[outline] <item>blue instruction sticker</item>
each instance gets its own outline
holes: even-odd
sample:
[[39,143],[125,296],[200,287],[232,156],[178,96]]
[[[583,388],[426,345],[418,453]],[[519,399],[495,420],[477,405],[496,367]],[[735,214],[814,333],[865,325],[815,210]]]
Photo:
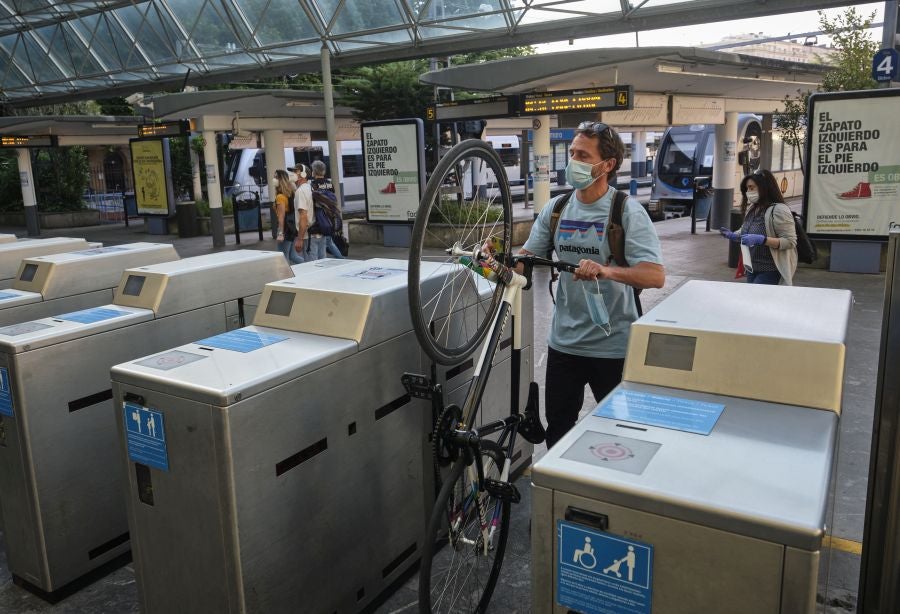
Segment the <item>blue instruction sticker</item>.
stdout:
[[0,414],[5,415],[10,417],[14,416],[14,409],[12,396],[11,385],[9,379],[8,369],[5,367],[0,367]]
[[556,600],[559,604],[585,614],[651,614],[653,546],[648,544],[591,529],[585,526],[560,520],[557,525],[558,549]]
[[55,319],[78,322],[84,324],[89,324],[127,315],[130,315],[130,312],[115,309],[105,308],[91,308],[83,310],[55,316]]
[[8,292],[0,292],[0,301],[4,300],[8,300],[14,298],[21,298],[22,295],[14,293]]
[[127,445],[130,460],[166,471],[169,471],[165,432],[164,417],[161,412],[141,406],[135,403],[125,402],[123,406],[123,416],[125,425]]
[[594,416],[604,417],[705,435],[709,435],[725,407],[724,404],[706,402],[678,397],[667,396],[629,390],[616,390],[608,399],[593,412]]
[[239,329],[197,341],[194,343],[200,345],[240,352],[243,353],[248,353],[285,340],[289,337],[278,335],[256,332],[244,329]]

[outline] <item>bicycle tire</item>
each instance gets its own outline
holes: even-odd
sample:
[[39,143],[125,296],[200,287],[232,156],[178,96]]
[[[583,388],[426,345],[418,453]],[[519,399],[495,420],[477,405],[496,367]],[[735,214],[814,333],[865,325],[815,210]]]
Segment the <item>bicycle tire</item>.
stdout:
[[[484,613],[489,603],[501,569],[508,537],[510,509],[509,502],[494,498],[484,491],[479,493],[487,503],[487,509],[497,513],[498,526],[494,538],[494,546],[487,556],[483,555],[479,518],[474,505],[461,515],[460,531],[452,531],[448,528],[457,506],[461,501],[464,510],[468,496],[460,497],[460,493],[470,493],[471,483],[468,477],[465,458],[461,456],[455,463],[437,498],[429,523],[420,564],[419,587],[419,612],[425,614]],[[486,440],[480,443],[485,475],[498,480],[506,457],[498,444]],[[467,581],[475,580],[476,584],[468,591],[457,583],[460,578]],[[478,571],[487,572],[485,581],[480,584]],[[475,539],[465,537],[465,530],[470,528]],[[452,588],[448,599],[447,588]]]
[[[409,306],[413,327],[420,345],[429,357],[440,365],[456,365],[471,355],[484,339],[500,305],[503,289],[502,284],[478,276],[467,263],[446,253],[447,248],[458,245],[469,253],[489,239],[499,242],[504,253],[511,249],[512,216],[509,183],[501,160],[489,144],[477,139],[469,139],[455,146],[442,158],[428,182],[419,205],[411,239],[408,275]],[[466,197],[466,180],[477,175],[485,181],[472,191],[471,198]],[[422,267],[423,261],[446,265],[436,270],[430,266]],[[491,174],[496,180],[496,188],[487,186]],[[432,247],[445,250],[442,255],[433,255]]]

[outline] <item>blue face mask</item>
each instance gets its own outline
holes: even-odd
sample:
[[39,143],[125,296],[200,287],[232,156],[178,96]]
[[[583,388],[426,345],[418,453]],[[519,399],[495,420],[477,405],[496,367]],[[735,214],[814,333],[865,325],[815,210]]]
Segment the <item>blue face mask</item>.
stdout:
[[570,158],[566,167],[565,173],[567,182],[575,188],[580,190],[585,189],[594,183],[600,176],[592,177],[592,169],[596,164],[593,165],[575,160]]
[[608,337],[611,333],[611,326],[609,321],[609,317],[602,294],[599,287],[599,282],[595,281],[593,285],[588,281],[581,284],[590,317],[593,323],[601,328]]

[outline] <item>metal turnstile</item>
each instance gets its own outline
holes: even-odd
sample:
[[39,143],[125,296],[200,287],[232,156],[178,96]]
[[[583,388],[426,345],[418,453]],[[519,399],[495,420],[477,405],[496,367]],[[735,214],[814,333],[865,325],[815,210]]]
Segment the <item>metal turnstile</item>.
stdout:
[[[356,612],[368,606],[418,560],[425,524],[435,496],[429,434],[432,425],[431,402],[409,398],[399,380],[403,372],[429,373],[430,367],[418,345],[409,316],[406,260],[372,259],[267,285],[254,325],[113,367],[112,374],[123,456],[127,464],[129,524],[142,611],[149,613],[178,611],[205,612]],[[422,285],[442,283],[449,269],[437,264],[422,263]],[[439,380],[461,386],[465,365],[457,372]],[[488,286],[467,270],[480,292]],[[147,431],[148,420],[158,428],[154,437]],[[445,314],[447,305],[435,305],[436,314]]]
[[817,583],[839,419],[846,341],[852,298],[849,291],[745,284],[690,281],[633,324],[622,383],[533,466],[532,540],[534,613],[652,612],[658,614],[725,612],[732,614],[801,614],[815,611]]
[[118,285],[123,271],[129,268],[177,260],[179,256],[172,245],[153,243],[134,243],[111,247],[102,247],[23,259],[12,287],[0,292],[0,326],[4,326],[109,303],[114,299],[114,290]]
[[204,335],[213,335],[238,327],[252,318],[264,283],[293,275],[280,252],[230,251],[130,269],[122,275],[114,303],[0,328],[0,506],[3,518],[10,573],[44,592],[52,592],[130,549],[124,495],[124,481],[117,449],[109,371],[112,365]]
[[0,243],[0,289],[11,288],[18,274],[21,261],[26,258],[87,249],[97,247],[102,247],[102,243],[89,243],[85,239],[77,238],[56,237],[43,239],[24,239],[13,242]]

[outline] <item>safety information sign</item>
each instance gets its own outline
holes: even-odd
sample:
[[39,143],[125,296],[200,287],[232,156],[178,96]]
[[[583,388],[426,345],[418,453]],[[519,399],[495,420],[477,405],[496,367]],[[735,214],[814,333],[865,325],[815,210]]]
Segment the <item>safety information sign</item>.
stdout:
[[164,422],[164,417],[161,412],[126,401],[123,405],[123,414],[125,425],[128,451],[130,460],[166,471],[169,471]]
[[56,319],[76,322],[84,324],[90,324],[118,317],[129,315],[129,312],[115,309],[103,308],[92,308],[60,315],[55,317]]
[[592,413],[597,416],[706,435],[710,434],[726,405],[684,398],[653,394],[629,390],[617,390]]
[[197,341],[195,344],[244,353],[248,353],[279,342],[286,340],[286,336],[263,333],[240,329]]
[[12,417],[14,415],[12,394],[8,371],[7,367],[0,367],[0,414]]
[[585,614],[651,614],[653,546],[618,536],[594,530],[586,526],[561,520],[557,523],[558,549],[556,600],[559,604]]

